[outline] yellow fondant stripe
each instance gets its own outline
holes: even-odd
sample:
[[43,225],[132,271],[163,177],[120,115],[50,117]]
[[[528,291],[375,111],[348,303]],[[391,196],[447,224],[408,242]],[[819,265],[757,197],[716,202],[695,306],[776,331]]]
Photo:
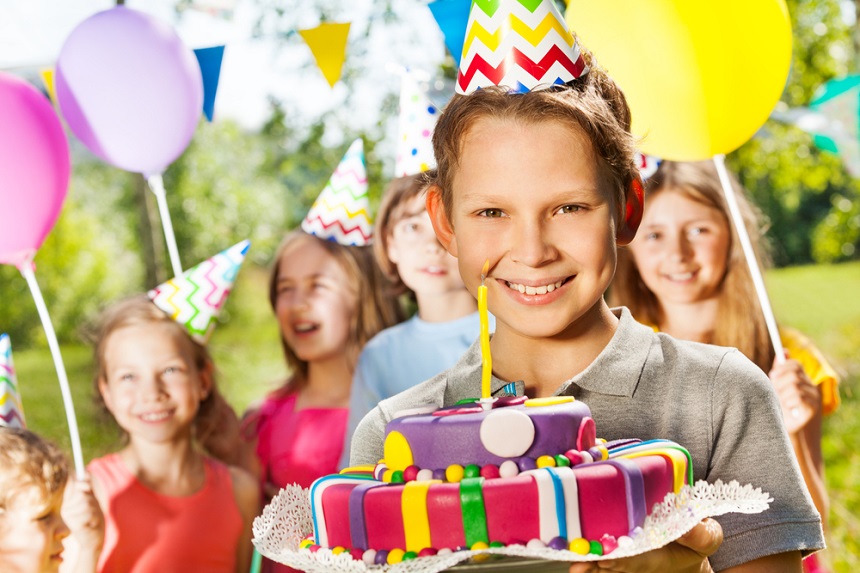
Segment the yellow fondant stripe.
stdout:
[[424,548],[431,547],[430,527],[427,506],[428,489],[432,483],[439,483],[432,481],[411,481],[404,485],[401,503],[406,545],[406,550],[417,552]]
[[669,458],[672,461],[674,482],[673,485],[674,493],[678,493],[684,484],[687,471],[687,457],[680,451],[676,449],[665,448],[654,449],[638,452],[634,452],[627,455],[617,456],[620,458],[633,458],[645,456],[662,455]]

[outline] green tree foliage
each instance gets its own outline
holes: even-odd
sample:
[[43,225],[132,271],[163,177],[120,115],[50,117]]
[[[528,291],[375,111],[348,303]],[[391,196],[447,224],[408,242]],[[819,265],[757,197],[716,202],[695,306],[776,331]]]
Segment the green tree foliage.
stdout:
[[[816,262],[832,262],[856,257],[860,238],[860,188],[857,181],[848,175],[838,157],[815,147],[811,136],[796,127],[770,120],[751,141],[729,156],[729,163],[769,221],[774,262],[779,266]],[[787,0],[794,31],[792,66],[781,105],[786,108],[808,106],[817,88],[830,79],[856,71],[852,28],[843,20],[839,0]]]

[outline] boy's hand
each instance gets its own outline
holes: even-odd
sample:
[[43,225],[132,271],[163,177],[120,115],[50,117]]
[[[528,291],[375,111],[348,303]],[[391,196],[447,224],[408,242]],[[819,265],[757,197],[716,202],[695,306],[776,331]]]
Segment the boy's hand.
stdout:
[[799,362],[789,359],[779,364],[775,363],[769,374],[771,380],[775,388],[782,412],[785,425],[789,434],[794,434],[806,426],[821,408],[821,398],[819,390],[811,381]]
[[662,548],[632,557],[588,563],[573,564],[570,568],[570,573],[597,573],[604,572],[627,573],[664,573],[670,571],[674,573],[713,573],[707,558],[720,547],[723,540],[722,528],[715,520],[708,518],[698,524],[689,532],[674,542]]

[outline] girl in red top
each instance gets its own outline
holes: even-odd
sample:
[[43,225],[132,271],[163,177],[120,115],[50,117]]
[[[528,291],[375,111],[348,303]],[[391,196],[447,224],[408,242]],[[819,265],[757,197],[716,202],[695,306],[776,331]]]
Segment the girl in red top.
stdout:
[[225,465],[203,454],[194,439],[195,420],[207,416],[215,399],[214,367],[206,348],[193,340],[187,330],[143,296],[119,303],[105,312],[95,348],[97,367],[96,386],[103,403],[127,436],[127,445],[117,452],[95,460],[89,465],[94,491],[106,518],[105,542],[98,566],[98,572],[180,572],[199,571],[233,573],[248,572],[252,551],[250,526],[259,508],[259,491],[253,478],[246,471]]

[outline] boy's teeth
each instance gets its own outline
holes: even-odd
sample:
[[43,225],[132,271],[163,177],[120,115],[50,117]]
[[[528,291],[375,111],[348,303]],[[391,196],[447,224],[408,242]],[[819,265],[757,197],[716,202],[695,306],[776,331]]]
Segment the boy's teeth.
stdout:
[[507,286],[513,290],[517,290],[521,293],[528,295],[541,295],[546,294],[549,292],[553,292],[556,288],[560,288],[564,280],[562,280],[546,285],[536,286],[526,286],[521,284],[506,282]]

